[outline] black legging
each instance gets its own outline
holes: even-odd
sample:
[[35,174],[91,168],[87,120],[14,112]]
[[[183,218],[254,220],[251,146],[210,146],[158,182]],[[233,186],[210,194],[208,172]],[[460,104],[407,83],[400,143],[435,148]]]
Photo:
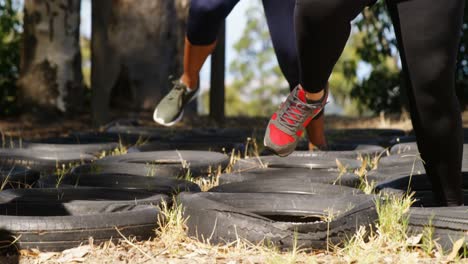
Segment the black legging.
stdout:
[[[295,0],[263,0],[263,4],[275,52],[281,69],[291,88],[294,88],[299,82],[299,68],[295,41],[294,26],[294,16]],[[187,37],[190,42],[195,45],[208,45],[215,42],[221,25],[224,20],[240,0],[192,0],[189,12],[189,16],[187,26]]]
[[[454,206],[463,204],[461,166],[463,146],[463,135],[459,105],[455,93],[455,68],[465,0],[388,0],[389,9],[395,26],[410,103],[410,108],[412,120],[422,158],[425,162],[426,171],[431,181],[436,198],[444,205]],[[301,72],[300,83],[310,92],[318,92],[324,87],[345,45],[350,33],[350,23],[367,5],[371,4],[372,0],[296,0],[296,30]]]

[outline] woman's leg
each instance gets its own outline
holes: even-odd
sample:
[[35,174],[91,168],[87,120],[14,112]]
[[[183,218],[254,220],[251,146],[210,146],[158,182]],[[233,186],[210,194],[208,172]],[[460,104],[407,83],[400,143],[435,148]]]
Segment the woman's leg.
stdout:
[[312,119],[322,111],[328,97],[324,90],[333,69],[343,50],[350,33],[351,21],[368,5],[374,0],[296,0],[295,26],[300,72],[299,87],[292,91],[286,102],[282,106],[272,117],[268,125],[264,141],[265,146],[281,156],[287,156],[296,148],[298,138],[302,135],[301,130],[309,125]]
[[300,83],[305,90],[310,93],[317,93],[323,90],[326,85],[334,67],[340,56],[345,46],[350,34],[351,26],[351,22],[365,7],[373,2],[372,0],[296,0],[296,16],[295,25],[300,67]]
[[[296,0],[263,0],[264,9],[274,49],[280,68],[289,84],[291,91],[299,84],[299,65],[294,26],[294,13]],[[327,143],[324,131],[324,115],[322,114],[310,122],[306,129],[309,141],[309,149],[322,148],[326,148]]]
[[275,52],[280,68],[284,75],[290,86],[291,90],[295,88],[299,83],[299,67],[294,26],[294,13],[296,0],[263,0],[263,5],[272,41]]
[[198,86],[199,73],[204,63],[208,57],[213,51],[216,45],[216,39],[222,23],[239,1],[240,0],[192,0],[191,3],[187,25],[187,34],[185,42],[184,59],[184,72],[180,80],[190,89],[196,89]]
[[463,135],[460,108],[455,92],[455,76],[456,62],[463,16],[465,0],[420,0],[398,1],[388,1],[389,10],[393,20],[399,44],[406,84],[408,88],[413,126],[417,136],[418,146],[425,164],[427,175],[431,180],[436,197],[443,205],[454,206],[463,204],[461,167],[463,147]]
[[184,59],[184,71],[179,81],[175,82],[173,87],[169,93],[160,101],[153,114],[153,119],[158,123],[165,126],[171,126],[177,123],[182,118],[184,108],[191,100],[195,99],[198,86],[199,77],[199,73],[208,56],[212,53],[216,45],[216,39],[221,25],[224,20],[238,2],[240,0],[192,0],[190,8],[185,42]]

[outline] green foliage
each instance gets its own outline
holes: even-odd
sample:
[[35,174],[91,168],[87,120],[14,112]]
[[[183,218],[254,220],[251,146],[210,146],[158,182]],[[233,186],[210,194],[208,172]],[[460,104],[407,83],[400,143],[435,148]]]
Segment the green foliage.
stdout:
[[379,1],[371,8],[364,10],[362,17],[357,20],[355,24],[360,32],[360,42],[357,48],[357,52],[362,62],[369,64],[372,68],[371,75],[354,86],[351,92],[351,96],[358,101],[358,111],[362,113],[369,110],[375,113],[384,112],[398,112],[402,110],[401,98],[400,71],[397,65],[398,57],[396,42],[393,32],[393,26],[384,1]]
[[17,98],[17,91],[15,83],[19,75],[19,70],[20,56],[19,52],[21,33],[20,34],[21,23],[15,4],[12,0],[0,0],[0,115],[9,115],[17,113],[18,109],[16,104]]
[[358,64],[361,59],[357,51],[358,46],[360,42],[360,34],[353,34],[347,44],[339,60],[334,67],[333,72],[329,80],[329,84],[330,90],[337,104],[342,105],[346,114],[353,114],[358,111],[356,106],[352,104],[353,99],[350,97],[351,92],[358,82],[357,74]]
[[230,71],[233,77],[233,81],[226,91],[226,95],[227,106],[226,111],[227,115],[268,116],[276,110],[281,100],[281,96],[287,94],[289,90],[287,82],[285,81],[277,63],[264,16],[263,10],[258,1],[252,1],[251,5],[246,12],[246,26],[240,39],[234,46],[236,53],[236,60],[231,63],[230,67]]
[[351,96],[358,99],[360,103],[358,106],[358,112],[365,112],[366,108],[370,109],[374,112],[398,112],[401,110],[400,93],[400,80],[398,70],[392,70],[385,64],[374,67],[370,76],[354,87],[351,93]]

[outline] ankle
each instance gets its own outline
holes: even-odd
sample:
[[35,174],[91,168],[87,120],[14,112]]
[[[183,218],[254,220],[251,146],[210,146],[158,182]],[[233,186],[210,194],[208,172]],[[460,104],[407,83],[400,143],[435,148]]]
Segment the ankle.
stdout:
[[180,79],[181,82],[186,85],[189,90],[196,90],[198,87],[198,77],[194,78],[192,78],[185,74],[184,73]]
[[310,101],[321,101],[323,99],[325,92],[326,91],[322,90],[316,93],[312,93],[308,92],[304,89],[302,85],[300,85],[301,89],[303,89],[305,93],[306,99]]

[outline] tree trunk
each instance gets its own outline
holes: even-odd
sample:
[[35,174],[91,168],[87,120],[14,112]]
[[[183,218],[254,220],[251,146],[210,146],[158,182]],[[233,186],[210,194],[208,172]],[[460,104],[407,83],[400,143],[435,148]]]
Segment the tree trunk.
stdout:
[[82,106],[84,89],[81,65],[81,57],[79,44],[80,0],[24,0],[24,30],[21,56],[20,75],[18,86],[20,93],[20,101],[31,111],[42,113],[59,112],[68,114],[77,112]]
[[101,0],[93,2],[92,69],[93,111],[95,120],[99,125],[109,120],[109,104],[120,110],[129,111],[137,111],[152,110],[167,91],[170,85],[170,77],[180,77],[182,66],[183,42],[185,34],[185,24],[188,8],[188,0],[142,0],[138,1],[130,0]]

